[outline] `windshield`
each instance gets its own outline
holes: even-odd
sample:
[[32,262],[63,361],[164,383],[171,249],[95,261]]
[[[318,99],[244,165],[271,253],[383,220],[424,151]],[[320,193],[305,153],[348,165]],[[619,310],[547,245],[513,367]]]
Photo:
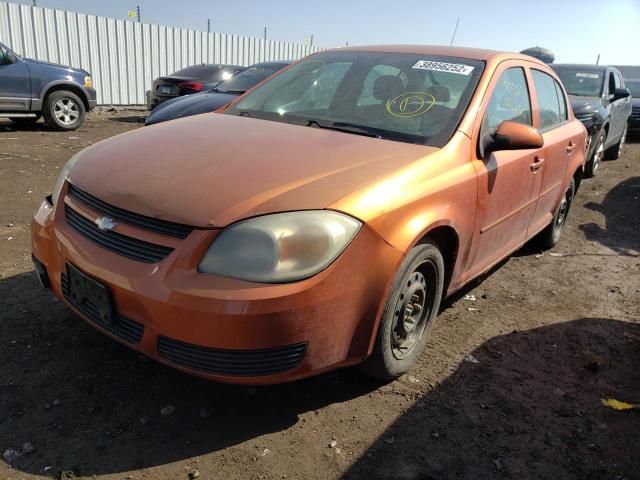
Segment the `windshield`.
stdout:
[[230,79],[218,85],[215,90],[224,93],[243,93],[253,87],[279,70],[283,68],[287,64],[270,64],[268,65],[264,65],[252,66],[241,72]]
[[595,70],[576,67],[554,67],[552,66],[562,81],[568,94],[578,96],[601,97],[604,80],[604,71],[600,70]]
[[443,146],[454,132],[467,106],[484,68],[484,62],[460,58],[427,56],[415,54],[350,51],[321,53],[311,56],[269,80],[224,113],[307,126],[313,128],[327,128],[349,133],[379,137],[394,140],[438,146]]
[[640,80],[626,80],[626,84],[625,85],[631,92],[632,97],[636,98],[640,98]]

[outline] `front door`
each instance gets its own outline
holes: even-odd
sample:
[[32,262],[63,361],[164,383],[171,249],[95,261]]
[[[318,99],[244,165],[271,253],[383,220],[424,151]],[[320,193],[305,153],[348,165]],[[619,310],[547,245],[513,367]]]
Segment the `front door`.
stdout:
[[[478,206],[472,245],[467,262],[465,277],[470,278],[484,271],[516,249],[525,241],[529,224],[533,216],[539,195],[544,164],[540,149],[504,151],[493,152],[481,159],[477,150],[473,161],[478,175]],[[533,126],[533,120],[529,84],[525,69],[511,62],[506,62],[494,73],[489,99],[483,102],[475,129],[474,140],[479,141],[485,135],[494,132],[500,123],[508,120]]]
[[30,110],[31,94],[31,87],[30,76],[27,64],[17,57],[15,62],[11,60],[8,49],[0,44],[0,112],[24,112]]

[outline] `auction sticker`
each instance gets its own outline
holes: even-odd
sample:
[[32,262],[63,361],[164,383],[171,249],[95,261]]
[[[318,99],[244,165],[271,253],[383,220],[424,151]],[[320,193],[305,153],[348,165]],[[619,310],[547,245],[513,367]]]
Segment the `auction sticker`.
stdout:
[[415,69],[437,71],[453,73],[465,75],[469,75],[474,69],[474,67],[469,65],[448,63],[431,61],[424,60],[420,60],[411,68]]
[[599,78],[599,75],[594,73],[590,73],[578,72],[577,74],[576,72],[576,77],[586,78],[597,79]]

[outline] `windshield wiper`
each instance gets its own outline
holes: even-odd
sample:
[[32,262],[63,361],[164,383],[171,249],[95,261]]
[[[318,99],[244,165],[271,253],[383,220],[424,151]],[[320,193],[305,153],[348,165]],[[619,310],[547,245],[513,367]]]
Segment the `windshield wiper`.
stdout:
[[241,110],[243,111],[238,111],[238,116],[242,116],[250,118],[252,118],[252,115],[246,110]]
[[245,90],[216,90],[220,93],[238,94],[240,95],[245,93],[247,91]]
[[307,120],[307,126],[331,130],[377,138],[383,138],[377,129],[343,122],[334,122],[330,124],[325,124],[315,120]]

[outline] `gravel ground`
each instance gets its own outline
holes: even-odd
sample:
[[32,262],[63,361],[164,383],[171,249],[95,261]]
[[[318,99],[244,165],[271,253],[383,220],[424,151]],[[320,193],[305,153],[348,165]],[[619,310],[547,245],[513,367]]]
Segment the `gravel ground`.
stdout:
[[351,368],[292,384],[256,389],[215,384],[179,373],[149,360],[99,334],[39,288],[30,270],[29,220],[67,158],[94,142],[141,126],[141,112],[92,113],[84,127],[73,133],[50,132],[40,125],[23,131],[0,119],[0,437],[0,478],[186,479],[197,475],[203,479],[500,479],[640,479],[640,409],[617,411],[601,405],[604,397],[640,404],[640,143],[629,143],[621,160],[604,163],[596,179],[583,181],[562,240],[553,251],[542,253],[529,246],[522,249],[488,275],[447,301],[420,363],[410,374],[383,386]]

